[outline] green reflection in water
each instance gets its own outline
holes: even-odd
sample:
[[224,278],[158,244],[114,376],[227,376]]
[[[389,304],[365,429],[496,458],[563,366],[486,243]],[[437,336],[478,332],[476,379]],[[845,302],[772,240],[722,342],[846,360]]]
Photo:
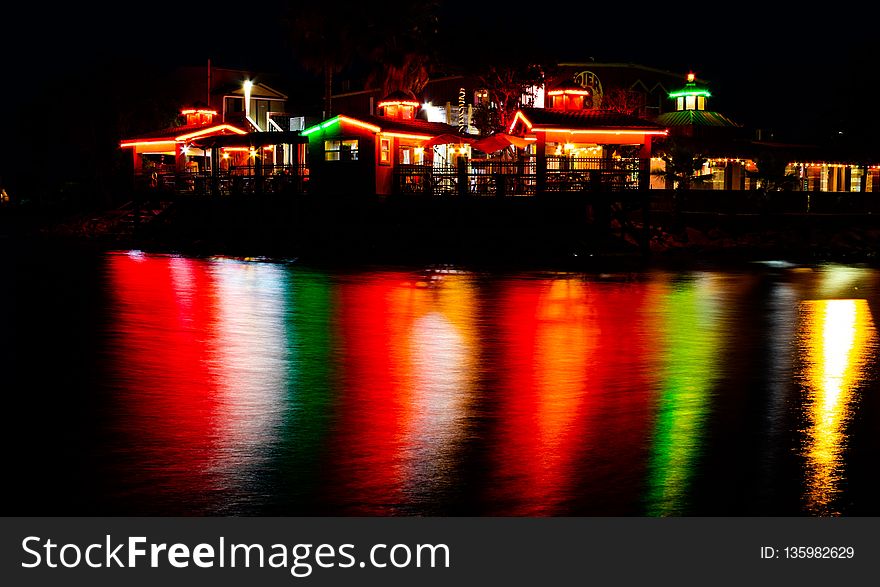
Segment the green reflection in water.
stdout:
[[672,516],[685,514],[693,477],[703,449],[703,436],[721,349],[721,332],[718,307],[719,302],[711,276],[705,275],[676,285],[660,301],[658,308],[658,356],[660,378],[655,429],[653,435],[647,482],[646,502],[647,516]]
[[325,443],[331,419],[333,363],[331,353],[333,320],[332,283],[326,275],[297,269],[289,274],[286,291],[287,320],[286,325],[286,341],[288,372],[287,412],[282,433],[283,445],[279,455],[279,473],[284,476],[284,485],[290,501],[285,508],[307,507],[309,500],[316,497],[315,492],[321,480],[320,469],[325,456]]

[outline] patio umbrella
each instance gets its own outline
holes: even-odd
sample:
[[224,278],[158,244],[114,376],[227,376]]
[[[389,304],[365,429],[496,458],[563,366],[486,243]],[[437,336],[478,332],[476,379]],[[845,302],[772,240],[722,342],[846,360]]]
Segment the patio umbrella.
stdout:
[[477,149],[487,154],[499,151],[513,145],[519,148],[525,148],[529,143],[523,138],[503,133],[497,133],[476,141],[472,144],[473,148]]
[[451,133],[445,133],[424,141],[421,146],[427,148],[437,145],[454,144],[474,144],[476,139],[473,137],[468,137]]

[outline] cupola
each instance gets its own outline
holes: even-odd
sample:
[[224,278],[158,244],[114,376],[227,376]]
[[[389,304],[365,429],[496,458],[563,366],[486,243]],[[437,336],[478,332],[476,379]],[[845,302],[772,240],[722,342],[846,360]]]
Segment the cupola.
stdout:
[[575,110],[581,110],[591,105],[591,91],[572,82],[565,82],[548,90],[546,94],[549,100],[549,107],[555,109],[570,111]]
[[412,92],[404,91],[395,91],[380,100],[377,106],[379,116],[391,119],[404,120],[415,120],[420,103],[416,97]]
[[676,111],[706,110],[706,100],[712,95],[706,88],[697,84],[695,80],[695,74],[691,71],[687,76],[687,83],[684,88],[674,91],[669,94],[669,98],[675,100]]
[[195,107],[189,107],[181,110],[181,115],[185,116],[186,120],[185,124],[188,126],[205,125],[211,125],[217,113],[215,110],[206,109],[202,107],[197,106]]

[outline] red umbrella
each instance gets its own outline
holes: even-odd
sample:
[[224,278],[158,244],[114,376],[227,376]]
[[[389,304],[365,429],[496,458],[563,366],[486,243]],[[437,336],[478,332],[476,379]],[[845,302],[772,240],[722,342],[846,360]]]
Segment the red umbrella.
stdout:
[[473,148],[477,149],[485,153],[493,153],[501,150],[513,145],[519,148],[525,148],[529,143],[523,138],[503,133],[496,133],[496,134],[483,138],[472,143]]

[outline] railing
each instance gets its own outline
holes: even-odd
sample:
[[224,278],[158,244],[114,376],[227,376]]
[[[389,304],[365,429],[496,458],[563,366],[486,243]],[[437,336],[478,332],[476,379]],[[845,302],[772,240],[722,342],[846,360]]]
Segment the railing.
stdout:
[[233,166],[218,171],[216,176],[209,171],[185,172],[158,172],[154,171],[138,175],[135,179],[137,187],[157,192],[199,196],[220,195],[235,195],[259,193],[284,193],[301,194],[307,192],[309,175],[306,165],[264,165],[259,171],[253,166]]
[[[537,191],[537,170],[535,158],[514,161],[472,159],[466,168],[430,166],[426,165],[399,165],[395,171],[395,188],[397,193],[420,193],[437,195],[464,194],[482,196],[507,196],[534,195]],[[647,177],[648,171],[640,167],[640,159],[606,159],[598,158],[583,159],[555,157],[548,157],[544,189],[548,192],[578,192],[588,190],[618,191],[639,189],[641,180]]]
[[555,156],[548,156],[545,190],[549,192],[575,192],[589,190],[619,191],[639,189],[641,177],[649,172],[640,168],[640,158],[575,158]]

